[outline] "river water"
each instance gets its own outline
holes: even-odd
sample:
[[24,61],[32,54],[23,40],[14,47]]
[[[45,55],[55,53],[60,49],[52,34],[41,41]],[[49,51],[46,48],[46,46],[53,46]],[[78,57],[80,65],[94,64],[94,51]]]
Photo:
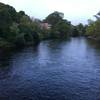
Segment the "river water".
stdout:
[[72,38],[71,40],[65,41],[52,40],[46,41],[41,42],[36,48],[30,47],[20,50],[16,52],[10,53],[10,55],[6,55],[2,57],[1,56],[0,65],[0,100],[100,100],[100,46],[92,41],[89,41],[84,38]]

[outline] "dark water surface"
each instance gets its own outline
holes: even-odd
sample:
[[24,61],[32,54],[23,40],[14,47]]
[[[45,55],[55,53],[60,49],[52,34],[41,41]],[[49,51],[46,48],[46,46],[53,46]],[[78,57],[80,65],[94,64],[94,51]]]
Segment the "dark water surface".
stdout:
[[15,53],[13,53],[9,56],[10,55],[5,55],[5,57],[1,57],[0,64],[0,100],[100,100],[100,47],[99,45],[93,42],[87,41],[86,39],[82,38],[73,38],[69,41],[45,41],[41,42],[39,46],[35,48],[29,47]]

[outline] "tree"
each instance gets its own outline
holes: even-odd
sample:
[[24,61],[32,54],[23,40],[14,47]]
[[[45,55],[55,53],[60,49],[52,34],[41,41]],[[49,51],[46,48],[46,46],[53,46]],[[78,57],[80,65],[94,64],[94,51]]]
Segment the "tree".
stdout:
[[77,37],[80,36],[79,33],[79,32],[76,26],[73,26],[72,35],[73,37]]
[[4,38],[1,40],[6,40],[6,41],[11,43],[12,44],[16,45],[17,44],[26,45],[30,43],[31,44],[37,43],[39,40],[39,36],[38,34],[39,28],[37,23],[33,22],[29,16],[24,13],[26,12],[22,11],[16,12],[16,11],[12,6],[6,5],[2,3],[0,3],[0,38]]
[[24,33],[25,35],[25,40],[26,42],[35,43],[39,42],[39,35],[38,34],[39,28],[37,24],[38,23],[33,22],[29,17],[25,15],[26,16],[24,16],[20,19],[19,30],[20,28],[20,33]]
[[16,19],[16,10],[12,7],[11,6],[0,3],[0,36],[5,38],[6,37],[6,33],[10,32],[9,26],[11,26],[14,21],[15,23]]
[[95,31],[95,22],[93,20],[89,19],[88,22],[89,24],[86,30],[86,35],[89,36],[94,36],[95,34],[94,35]]
[[63,19],[64,15],[63,13],[55,11],[56,12],[54,12],[49,15],[48,15],[44,21],[45,22],[46,22],[52,25],[53,26],[57,24],[57,23]]
[[77,24],[77,29],[79,33],[79,36],[81,36],[85,35],[86,30],[84,25],[81,23],[78,25]]
[[7,33],[7,37],[6,37],[9,42],[15,43],[16,42],[16,38],[19,34],[20,30],[19,31],[18,24],[16,23],[12,23],[12,25],[10,27],[10,31],[11,32]]
[[96,16],[95,14],[96,20],[97,21],[92,21],[90,20],[89,24],[86,31],[86,35],[91,36],[91,37],[96,39],[99,40],[100,40],[100,11]]
[[53,38],[65,38],[69,36],[70,30],[71,25],[69,21],[63,19],[64,15],[63,13],[55,11],[56,12],[54,12],[47,16],[45,20],[43,21],[49,24],[51,24],[51,28],[50,37]]

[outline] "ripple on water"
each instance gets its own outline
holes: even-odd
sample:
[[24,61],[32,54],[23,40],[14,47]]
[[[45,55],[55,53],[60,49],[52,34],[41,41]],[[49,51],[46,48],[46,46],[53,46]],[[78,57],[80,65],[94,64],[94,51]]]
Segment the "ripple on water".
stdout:
[[[50,41],[44,41],[40,43],[40,45],[35,48],[29,47],[31,48],[26,48],[22,50],[15,53],[12,53],[11,56],[7,57],[6,56],[6,60],[0,60],[0,67],[1,65],[0,69],[0,100],[100,100],[100,49],[94,46],[96,44],[91,44],[90,42],[83,38],[73,38],[69,41],[60,41],[60,42],[56,40]],[[3,63],[6,63],[5,67],[4,68]]]

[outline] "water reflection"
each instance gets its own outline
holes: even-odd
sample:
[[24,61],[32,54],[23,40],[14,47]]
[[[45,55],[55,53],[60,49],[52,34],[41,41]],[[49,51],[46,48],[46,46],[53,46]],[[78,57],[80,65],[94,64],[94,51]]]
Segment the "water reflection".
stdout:
[[35,48],[31,47],[26,48],[22,50],[16,52],[12,52],[11,54],[1,57],[0,64],[1,62],[0,73],[0,100],[99,100],[100,98],[99,93],[100,95],[100,52],[98,48],[94,48],[96,44],[93,44],[88,41],[84,38],[72,38],[71,40],[67,41],[44,41],[40,43],[40,45]]

